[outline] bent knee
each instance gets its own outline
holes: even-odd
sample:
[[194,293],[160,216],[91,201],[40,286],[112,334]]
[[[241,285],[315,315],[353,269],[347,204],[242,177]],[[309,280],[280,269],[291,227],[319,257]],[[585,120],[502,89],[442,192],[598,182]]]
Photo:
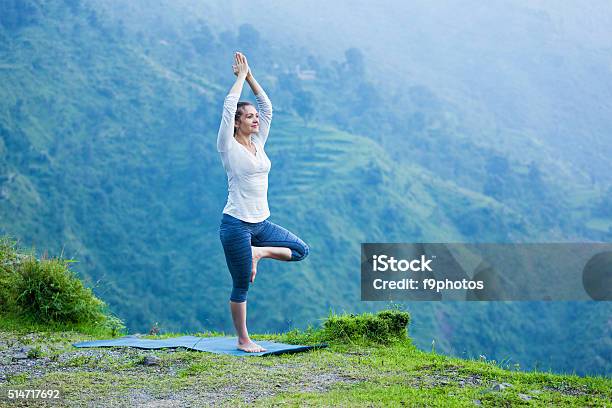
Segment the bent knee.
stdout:
[[294,252],[294,261],[300,261],[304,259],[308,256],[309,252],[309,246],[305,243],[303,243],[303,244],[299,250]]

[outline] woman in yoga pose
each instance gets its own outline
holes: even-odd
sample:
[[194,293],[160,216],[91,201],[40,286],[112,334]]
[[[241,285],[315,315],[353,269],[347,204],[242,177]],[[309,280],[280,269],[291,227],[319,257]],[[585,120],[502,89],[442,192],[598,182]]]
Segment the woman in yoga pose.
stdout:
[[[257,263],[262,257],[286,261],[300,261],[310,253],[308,245],[288,230],[267,220],[270,215],[267,199],[268,174],[272,165],[263,148],[268,137],[272,116],[272,105],[266,94],[252,75],[245,56],[239,52],[235,52],[233,70],[237,78],[225,99],[221,123],[218,134],[217,147],[228,177],[228,199],[223,211],[219,233],[224,250],[227,265],[233,281],[233,288],[230,298],[230,308],[238,339],[237,348],[249,352],[259,352],[267,350],[251,341],[246,326],[246,299],[249,283],[253,283],[257,272]],[[246,79],[255,95],[259,111],[249,102],[238,102]]]

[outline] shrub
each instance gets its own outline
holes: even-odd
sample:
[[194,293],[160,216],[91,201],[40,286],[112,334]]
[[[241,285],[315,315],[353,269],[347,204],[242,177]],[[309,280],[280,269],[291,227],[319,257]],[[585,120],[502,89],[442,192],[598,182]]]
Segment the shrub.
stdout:
[[15,250],[16,242],[7,237],[3,236],[0,239],[0,312],[8,312],[12,310],[14,298],[12,290],[14,287],[14,282],[19,279],[16,270],[22,261],[33,255],[29,255],[20,253]]
[[15,290],[17,294],[16,304],[19,308],[39,321],[48,323],[55,322],[78,323],[90,322],[97,323],[104,319],[100,309],[105,305],[102,301],[94,296],[91,289],[84,287],[82,283],[67,266],[66,260],[54,259],[40,261],[30,258],[21,264],[18,270],[22,277],[16,283]]
[[400,311],[390,310],[383,310],[376,314],[366,313],[358,315],[330,315],[323,325],[324,337],[328,340],[353,341],[360,341],[382,343],[386,343],[396,340],[402,340],[407,338],[407,328],[410,318],[409,313]]
[[384,310],[377,313],[378,318],[386,321],[388,327],[388,331],[392,337],[405,338],[407,329],[410,319],[410,313],[393,310]]
[[45,324],[82,324],[108,328],[113,331],[113,335],[124,326],[122,321],[108,312],[107,305],[93,294],[92,290],[85,287],[73,271],[69,269],[69,263],[75,261],[59,258],[38,260],[35,256],[20,254],[14,249],[15,243],[3,236],[0,240],[0,306],[0,313],[8,313],[16,315],[23,319]]
[[383,310],[376,314],[366,313],[359,315],[352,314],[336,315],[331,313],[324,322],[321,328],[316,328],[311,325],[304,331],[294,329],[283,334],[280,340],[291,344],[313,344],[326,342],[347,343],[370,343],[387,344],[394,341],[408,339],[407,329],[410,319],[409,313],[398,310]]

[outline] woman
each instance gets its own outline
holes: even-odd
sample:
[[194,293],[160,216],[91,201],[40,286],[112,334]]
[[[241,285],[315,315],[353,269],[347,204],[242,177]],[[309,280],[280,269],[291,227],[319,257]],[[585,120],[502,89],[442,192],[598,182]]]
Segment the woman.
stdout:
[[[268,176],[271,167],[271,163],[264,150],[272,118],[272,109],[271,102],[250,71],[246,58],[241,52],[236,52],[233,70],[237,78],[225,99],[223,113],[217,141],[217,148],[228,176],[228,198],[223,213],[220,228],[220,237],[224,250],[227,265],[232,277],[233,287],[230,298],[230,307],[234,325],[238,335],[237,348],[248,352],[259,352],[267,350],[250,340],[246,325],[246,297],[249,286],[255,279],[258,261],[263,258],[269,258],[287,261],[298,261],[304,259],[309,253],[309,246],[295,235],[284,228],[267,220],[270,215],[267,200]],[[250,102],[238,102],[245,80],[248,82],[256,97],[259,113]]]

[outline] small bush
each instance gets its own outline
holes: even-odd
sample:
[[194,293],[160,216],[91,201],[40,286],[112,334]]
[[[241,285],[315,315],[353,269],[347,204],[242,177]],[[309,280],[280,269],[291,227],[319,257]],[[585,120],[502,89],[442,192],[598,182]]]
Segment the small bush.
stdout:
[[15,250],[15,243],[5,237],[0,238],[0,313],[13,314],[23,319],[45,324],[77,324],[92,325],[109,329],[114,333],[124,327],[123,322],[108,312],[106,304],[95,296],[90,288],[86,288],[74,272],[69,269],[69,264],[74,261],[60,258],[38,260],[34,255],[24,255]]
[[407,334],[407,327],[409,323],[410,319],[410,313],[393,310],[384,310],[377,313],[377,317],[382,320],[386,321],[390,335],[393,337],[401,338],[405,338]]
[[400,311],[390,310],[384,310],[376,314],[366,313],[358,315],[330,315],[323,325],[324,337],[329,340],[352,341],[360,341],[382,343],[388,343],[394,340],[402,340],[407,338],[407,328],[410,318],[409,313]]
[[14,282],[18,278],[16,271],[21,262],[33,255],[23,254],[16,251],[16,242],[5,236],[1,236],[0,239],[0,312],[9,312],[12,308],[14,297],[11,290],[14,286]]
[[305,331],[294,329],[283,334],[280,340],[291,344],[312,344],[326,342],[351,343],[370,343],[387,344],[394,341],[408,339],[407,329],[410,319],[410,313],[398,310],[384,310],[374,314],[370,313],[337,315],[330,313],[320,329],[309,325]]
[[105,319],[101,312],[104,302],[94,296],[90,288],[85,288],[80,280],[68,269],[65,261],[60,259],[53,259],[40,261],[30,258],[21,264],[18,270],[22,277],[16,283],[15,290],[17,294],[16,304],[19,308],[39,321],[51,323],[56,322],[77,323],[90,322],[97,323]]

